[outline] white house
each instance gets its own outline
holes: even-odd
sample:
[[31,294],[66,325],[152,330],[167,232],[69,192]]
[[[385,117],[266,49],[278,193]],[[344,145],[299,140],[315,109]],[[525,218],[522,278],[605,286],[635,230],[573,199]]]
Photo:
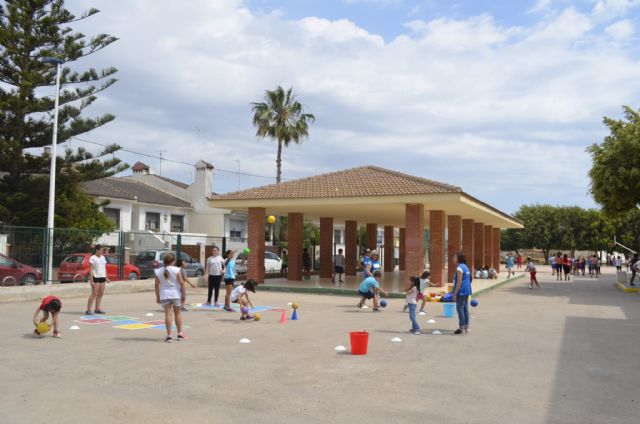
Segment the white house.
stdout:
[[[243,245],[247,234],[247,221],[246,214],[210,207],[214,166],[202,160],[196,164],[195,180],[191,185],[158,175],[147,165],[139,162],[132,165],[132,175],[121,177],[110,177],[83,183],[81,188],[99,203],[109,201],[102,211],[115,223],[117,230],[129,232],[129,242],[136,240],[137,247],[158,248],[175,243],[175,235],[181,232],[184,245],[208,245],[217,244],[213,238],[227,237],[227,243],[233,245]],[[100,241],[106,244],[115,244],[108,235]]]

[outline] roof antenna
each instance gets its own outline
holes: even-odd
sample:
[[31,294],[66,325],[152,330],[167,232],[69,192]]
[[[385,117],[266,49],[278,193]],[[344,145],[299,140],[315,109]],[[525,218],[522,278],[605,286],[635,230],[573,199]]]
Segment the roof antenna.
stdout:
[[163,158],[162,156],[163,152],[166,152],[166,150],[160,150],[159,153],[159,163],[160,161],[159,170],[159,176],[162,176],[162,162]]

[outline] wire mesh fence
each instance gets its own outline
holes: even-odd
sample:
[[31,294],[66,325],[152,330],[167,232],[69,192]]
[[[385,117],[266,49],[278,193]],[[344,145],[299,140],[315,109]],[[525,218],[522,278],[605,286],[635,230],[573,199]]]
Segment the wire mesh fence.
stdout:
[[[167,252],[172,252],[187,263],[187,273],[190,277],[204,275],[206,257],[211,255],[212,250],[215,245],[222,251],[228,249],[241,250],[248,245],[246,239],[183,233],[163,233],[150,230],[142,231],[116,231],[108,233],[89,229],[61,228],[50,229],[38,227],[0,226],[0,286],[33,284],[89,281],[89,260],[97,244],[104,246],[107,263],[107,277],[111,280],[134,280],[152,277],[154,269],[162,264],[162,259]],[[49,271],[49,261],[51,261],[51,271]]]

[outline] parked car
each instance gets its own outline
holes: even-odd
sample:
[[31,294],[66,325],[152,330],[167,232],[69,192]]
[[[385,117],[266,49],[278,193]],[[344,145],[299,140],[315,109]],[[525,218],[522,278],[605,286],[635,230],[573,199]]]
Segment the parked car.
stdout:
[[27,285],[33,285],[41,282],[43,277],[41,271],[31,266],[23,264],[7,256],[0,254],[0,286]]
[[[139,267],[142,278],[150,278],[154,276],[154,270],[159,267],[162,266],[165,254],[169,253],[176,254],[176,251],[164,250],[148,250],[139,253],[136,257],[135,264]],[[181,259],[187,262],[187,277],[198,277],[204,275],[204,265],[199,262],[186,253],[181,251]]]
[[[89,253],[79,253],[66,256],[60,265],[58,273],[58,279],[61,283],[89,281],[90,266],[89,261],[92,255]],[[119,259],[117,256],[105,254],[106,264],[106,270],[108,279],[114,281],[119,279],[118,273]],[[124,264],[124,271],[123,278],[129,280],[136,280],[140,278],[140,270],[137,266],[129,264]]]
[[[271,252],[265,251],[265,273],[273,273],[280,272],[282,267],[282,262],[281,258],[277,255]],[[247,270],[247,266],[246,259],[244,253],[239,253],[236,257],[236,270],[238,274],[245,274]],[[244,259],[244,264],[241,263]]]

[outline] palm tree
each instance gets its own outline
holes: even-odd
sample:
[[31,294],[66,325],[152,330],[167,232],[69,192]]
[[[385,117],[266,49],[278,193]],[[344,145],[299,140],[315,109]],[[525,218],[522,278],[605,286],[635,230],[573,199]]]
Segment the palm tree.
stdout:
[[305,112],[302,105],[297,100],[292,87],[286,91],[279,85],[274,91],[266,90],[263,102],[252,103],[253,117],[253,125],[257,128],[256,136],[260,138],[269,138],[278,142],[277,161],[277,173],[276,182],[281,183],[281,160],[283,144],[286,148],[292,142],[297,144],[309,135],[308,123],[315,121],[315,115]]

